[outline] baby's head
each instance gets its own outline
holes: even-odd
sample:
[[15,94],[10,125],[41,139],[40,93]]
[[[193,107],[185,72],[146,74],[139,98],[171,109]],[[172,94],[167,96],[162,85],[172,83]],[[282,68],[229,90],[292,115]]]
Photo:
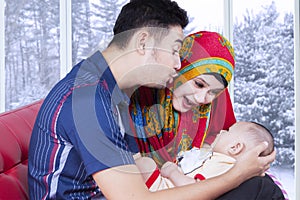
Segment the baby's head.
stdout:
[[212,144],[213,148],[213,151],[226,154],[235,157],[242,155],[242,153],[251,149],[264,141],[268,142],[268,148],[260,154],[263,156],[268,155],[273,152],[274,146],[274,142],[273,137],[270,131],[265,127],[260,124],[253,122],[237,122],[230,127],[228,131],[222,130],[215,140],[216,141]]

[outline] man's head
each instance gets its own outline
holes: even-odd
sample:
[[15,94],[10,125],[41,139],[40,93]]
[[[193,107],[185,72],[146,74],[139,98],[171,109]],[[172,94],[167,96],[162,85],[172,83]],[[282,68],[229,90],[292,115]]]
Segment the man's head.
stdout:
[[114,36],[107,49],[102,52],[111,69],[118,84],[121,89],[132,88],[142,85],[152,87],[164,87],[167,82],[171,82],[181,64],[180,62],[179,51],[182,45],[183,37],[183,29],[188,23],[188,18],[186,12],[177,5],[177,3],[169,0],[132,0],[123,7],[114,27]]
[[273,137],[270,131],[265,127],[258,123],[254,122],[237,122],[228,129],[230,130],[222,130],[215,140],[216,141],[212,144],[213,148],[213,151],[223,153],[234,157],[241,156],[243,152],[247,151],[251,149],[264,141],[268,142],[268,147],[265,151],[261,153],[261,156],[269,155],[274,149],[274,142]]

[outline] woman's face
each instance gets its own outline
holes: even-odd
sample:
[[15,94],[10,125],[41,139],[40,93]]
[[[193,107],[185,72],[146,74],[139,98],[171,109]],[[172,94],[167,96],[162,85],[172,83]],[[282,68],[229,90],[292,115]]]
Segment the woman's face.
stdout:
[[201,105],[207,104],[212,102],[213,99],[224,89],[224,85],[216,79],[213,75],[203,74],[202,74],[184,83],[174,90],[173,97],[173,105],[174,109],[180,112],[186,112],[194,107]]

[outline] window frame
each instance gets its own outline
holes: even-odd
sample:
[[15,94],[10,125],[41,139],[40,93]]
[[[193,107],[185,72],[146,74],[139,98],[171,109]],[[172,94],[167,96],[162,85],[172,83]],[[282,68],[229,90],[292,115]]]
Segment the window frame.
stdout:
[[[299,28],[300,20],[300,5],[299,0],[294,0],[294,59],[295,101],[295,169],[294,185],[295,195],[296,199],[300,199],[300,192],[295,189],[300,187],[300,168],[298,171],[296,166],[300,166],[300,86],[300,32]],[[72,68],[72,8],[72,1],[68,0],[60,0],[60,78],[64,77],[68,71]],[[5,41],[5,28],[1,28],[0,31],[0,113],[5,111]],[[232,12],[233,14],[232,5],[232,0],[224,0],[224,34],[232,43],[233,37],[233,25]],[[5,4],[5,0],[0,0],[0,27],[5,27]],[[230,91],[233,95],[233,85],[231,82]]]
[[298,166],[300,166],[300,86],[300,35],[300,31],[299,27],[300,21],[300,5],[299,0],[294,0],[294,77],[295,83],[294,81],[295,91],[295,153],[294,182],[295,199],[300,199],[300,192],[295,188],[300,188],[300,171]]
[[0,27],[4,27],[0,29],[0,113],[4,112],[5,111],[5,0],[0,0]]
[[72,66],[72,1],[66,0],[60,0],[60,78],[63,78],[67,73],[67,72],[71,70]]

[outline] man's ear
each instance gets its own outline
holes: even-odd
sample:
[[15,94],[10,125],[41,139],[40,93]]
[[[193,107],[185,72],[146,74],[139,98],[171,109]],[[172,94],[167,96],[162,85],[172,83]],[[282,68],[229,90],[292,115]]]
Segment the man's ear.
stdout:
[[240,142],[236,142],[232,144],[228,150],[229,155],[234,156],[236,156],[242,152],[245,147],[244,143]]
[[138,52],[143,55],[145,54],[146,44],[149,40],[149,33],[146,31],[142,30],[138,32],[136,36],[136,45],[135,45]]

